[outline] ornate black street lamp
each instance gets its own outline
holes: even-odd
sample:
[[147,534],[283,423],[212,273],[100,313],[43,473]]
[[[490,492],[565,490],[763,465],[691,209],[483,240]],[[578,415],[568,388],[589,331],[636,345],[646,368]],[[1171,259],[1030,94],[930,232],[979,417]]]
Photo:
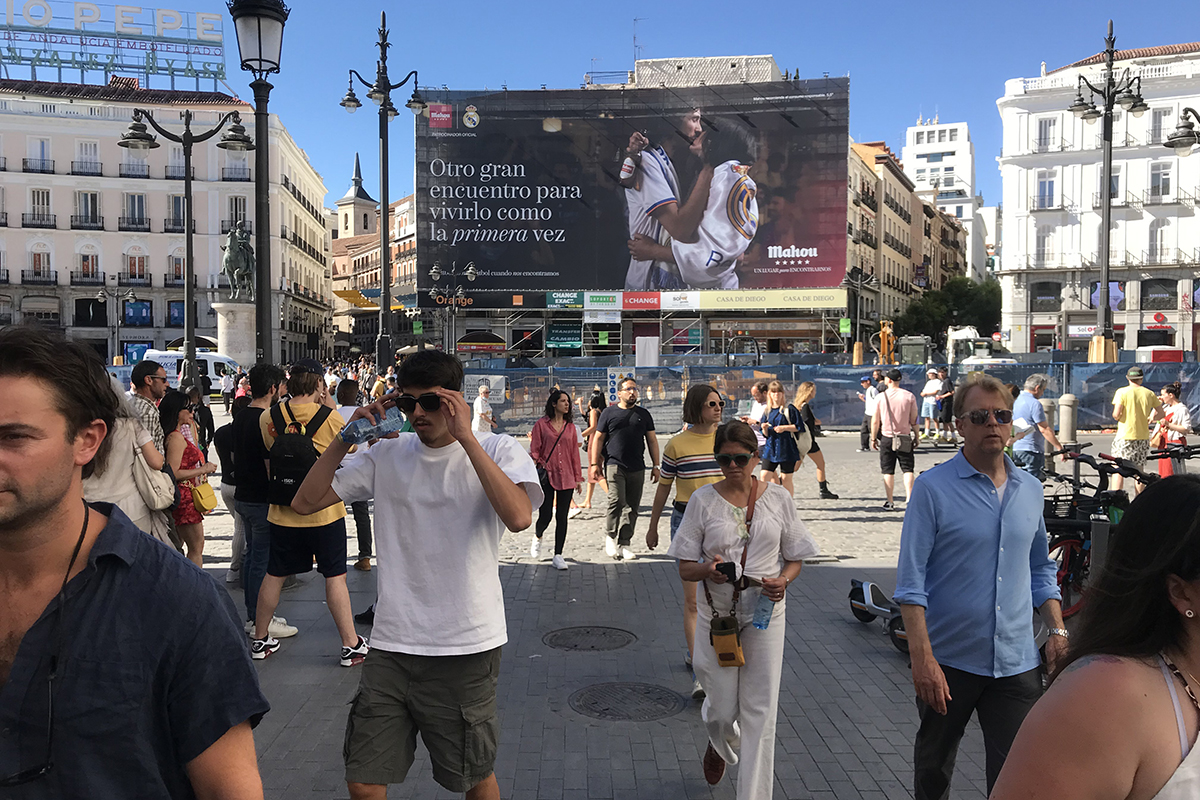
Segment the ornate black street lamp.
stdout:
[[418,90],[417,70],[413,70],[399,83],[391,83],[387,72],[388,29],[386,23],[386,12],[381,12],[378,40],[379,56],[375,81],[371,84],[355,70],[349,70],[349,89],[339,104],[352,114],[362,105],[355,93],[353,81],[355,77],[368,89],[367,96],[379,106],[380,192],[380,217],[381,283],[379,332],[376,345],[376,369],[381,371],[394,363],[395,357],[390,335],[392,326],[391,291],[391,256],[389,244],[390,228],[388,146],[388,123],[398,113],[391,99],[391,92],[406,85],[410,79],[414,82],[413,92],[406,105],[415,115],[421,114],[427,107]]
[[444,289],[436,287],[430,289],[429,296],[435,303],[440,301],[446,308],[445,342],[444,351],[456,356],[455,321],[459,305],[466,298],[464,286],[456,281],[463,276],[469,281],[475,281],[478,275],[475,264],[471,260],[460,270],[456,262],[452,262],[451,268],[447,271],[443,271],[439,263],[435,262],[429,273],[429,277],[436,284],[444,277],[448,278],[449,286]]
[[255,164],[256,222],[256,359],[258,363],[275,363],[273,332],[269,207],[270,176],[268,99],[272,86],[265,77],[279,71],[284,28],[291,10],[280,0],[230,0],[227,5],[234,22],[242,69],[251,72],[256,79],[249,84],[254,95],[256,140],[259,144]]
[[[1109,271],[1110,261],[1112,146],[1114,107],[1118,105],[1133,116],[1140,117],[1148,108],[1141,95],[1141,77],[1132,77],[1128,67],[1118,78],[1114,73],[1115,43],[1112,20],[1109,20],[1106,40],[1105,63],[1101,86],[1095,86],[1082,75],[1078,75],[1077,96],[1068,108],[1075,116],[1093,125],[1097,119],[1102,119],[1101,223],[1099,249],[1099,279],[1096,338],[1103,337],[1103,347],[1100,351],[1092,350],[1092,361],[1105,362],[1109,357],[1109,343],[1113,338],[1112,313],[1109,304]],[[1082,94],[1085,87],[1090,91],[1087,97]]]
[[199,386],[195,354],[195,323],[194,220],[192,186],[192,147],[211,138],[223,129],[229,121],[233,123],[217,143],[218,148],[236,151],[254,150],[256,146],[247,135],[237,111],[227,112],[212,129],[194,134],[191,128],[194,113],[187,109],[182,112],[183,134],[174,134],[160,125],[149,111],[135,108],[131,125],[118,142],[118,146],[139,151],[160,147],[154,135],[147,131],[146,121],[165,139],[182,145],[184,161],[184,221],[185,243],[184,304],[184,363],[180,383],[180,387]]

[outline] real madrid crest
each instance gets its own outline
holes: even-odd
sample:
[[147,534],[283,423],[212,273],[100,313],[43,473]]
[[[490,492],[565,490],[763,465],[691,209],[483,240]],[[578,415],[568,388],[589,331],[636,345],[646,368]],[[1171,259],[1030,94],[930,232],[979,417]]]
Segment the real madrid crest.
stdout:
[[480,120],[476,107],[468,104],[463,115],[463,124],[468,128],[474,128],[479,124]]

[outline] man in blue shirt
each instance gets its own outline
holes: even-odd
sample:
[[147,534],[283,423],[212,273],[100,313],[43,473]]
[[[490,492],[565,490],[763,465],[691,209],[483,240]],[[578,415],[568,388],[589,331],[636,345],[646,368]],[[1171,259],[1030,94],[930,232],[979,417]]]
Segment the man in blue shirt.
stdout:
[[954,411],[965,445],[954,458],[923,473],[915,482],[903,525],[895,599],[902,607],[921,722],[914,748],[915,800],[947,799],[959,741],[973,712],[977,711],[985,741],[987,782],[989,794],[1023,718],[1041,694],[1040,656],[1032,634],[1031,611],[1037,607],[1051,633],[1046,649],[1050,669],[1066,651],[1067,633],[1063,626],[1054,562],[1048,556],[1041,483],[1016,467],[1003,453],[1011,432],[1011,396],[999,380],[978,372],[954,393]]
[[118,400],[98,355],[85,344],[67,341],[39,328],[0,329],[0,487],[0,752],[0,796],[7,800],[152,797],[179,800],[262,800],[252,729],[267,710],[234,605],[223,587],[175,551],[136,528],[115,504],[83,502],[81,480],[119,462],[108,454]]
[[[1013,408],[1014,434],[1020,437],[1013,444],[1013,462],[1019,467],[1034,476],[1040,482],[1045,479],[1045,443],[1049,442],[1055,450],[1060,450],[1061,446],[1050,424],[1040,401],[1048,381],[1048,375],[1035,374],[1026,378],[1024,390],[1016,400]],[[1027,431],[1022,435],[1021,429]]]

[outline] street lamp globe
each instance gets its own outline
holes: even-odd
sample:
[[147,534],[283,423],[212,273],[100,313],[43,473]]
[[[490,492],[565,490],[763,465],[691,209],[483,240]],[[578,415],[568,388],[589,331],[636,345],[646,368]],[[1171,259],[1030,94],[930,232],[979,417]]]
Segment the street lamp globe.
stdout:
[[470,262],[466,268],[465,275],[469,281],[475,281],[477,278],[477,271],[474,262]]
[[235,121],[223,135],[216,145],[217,148],[233,151],[250,151],[255,149],[255,145],[246,132],[244,127],[239,121]]
[[1149,107],[1140,95],[1135,95],[1135,101],[1131,107],[1128,110],[1133,117],[1138,118],[1142,116],[1145,112],[1149,110]]
[[1077,118],[1082,118],[1087,111],[1093,108],[1092,103],[1084,99],[1080,90],[1073,102],[1068,108]]
[[139,117],[135,116],[128,129],[120,138],[117,144],[121,147],[140,151],[154,149],[160,146],[156,140],[156,137],[148,132],[147,126]]
[[1176,128],[1163,144],[1167,147],[1173,149],[1178,156],[1185,157],[1189,154],[1200,138],[1195,131],[1191,120],[1184,116],[1180,121]]
[[279,71],[284,29],[290,10],[281,0],[229,0],[227,7],[234,22],[242,69],[261,77]]
[[1133,92],[1131,87],[1119,93],[1115,99],[1116,103],[1120,105],[1125,111],[1129,111],[1136,103],[1140,99],[1137,94]]
[[350,79],[350,85],[346,94],[340,102],[340,105],[349,113],[354,113],[362,104],[356,95],[353,88],[353,76]]
[[406,103],[406,107],[410,109],[414,115],[421,115],[428,106],[415,86],[410,100]]
[[430,278],[435,282],[440,280],[442,274],[441,271],[440,264],[435,262],[429,273]]
[[377,78],[377,82],[369,88],[367,93],[367,97],[378,105],[382,105],[385,100],[388,96],[388,92],[381,80]]
[[1091,106],[1090,108],[1083,112],[1080,116],[1083,120],[1089,124],[1094,124],[1099,119],[1103,117],[1104,113],[1094,106]]

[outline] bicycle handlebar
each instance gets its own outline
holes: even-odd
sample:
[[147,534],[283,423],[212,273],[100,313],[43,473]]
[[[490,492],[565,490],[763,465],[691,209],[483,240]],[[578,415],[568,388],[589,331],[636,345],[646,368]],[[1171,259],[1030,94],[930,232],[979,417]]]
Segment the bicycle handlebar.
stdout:
[[1126,459],[1114,456],[1104,453],[1099,453],[1100,458],[1110,462],[1115,465],[1116,473],[1126,477],[1130,477],[1145,485],[1149,484],[1160,479],[1159,475],[1146,473],[1139,469],[1131,462]]
[[1045,454],[1049,457],[1051,457],[1073,453],[1079,453],[1084,449],[1091,447],[1093,443],[1089,442],[1083,442]]
[[1174,458],[1184,460],[1200,455],[1200,445],[1168,445],[1167,447],[1156,449],[1147,456],[1148,460],[1153,460],[1165,458]]

